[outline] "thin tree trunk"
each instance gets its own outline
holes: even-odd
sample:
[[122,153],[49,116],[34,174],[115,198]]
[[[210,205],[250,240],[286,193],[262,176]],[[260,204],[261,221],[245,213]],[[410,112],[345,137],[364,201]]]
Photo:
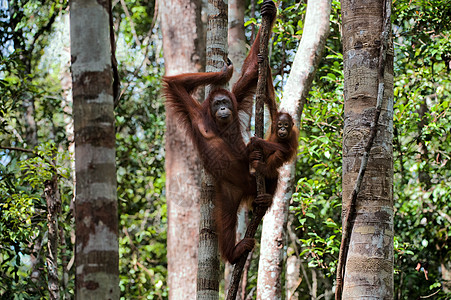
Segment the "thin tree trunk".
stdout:
[[[272,18],[267,14],[262,16],[262,22],[260,30],[259,45],[259,55],[264,58],[263,60],[258,62],[258,77],[256,89],[255,120],[255,135],[260,138],[263,138],[264,132],[264,99],[266,91],[266,84],[268,77],[272,75],[268,71],[268,45],[270,36],[270,32],[272,28]],[[229,300],[235,299],[238,292],[241,275],[248,258],[242,255],[235,264],[231,279],[230,287],[226,299]],[[259,225],[267,210],[267,207],[257,206],[254,210],[253,216],[249,223],[248,227],[245,234],[245,238],[254,238]],[[259,196],[266,193],[265,180],[264,175],[257,171],[256,176],[257,195]]]
[[[246,56],[246,42],[244,24],[245,2],[240,0],[229,0],[228,13],[228,46],[229,52],[228,57],[233,62],[234,68],[234,72],[229,84],[231,87],[237,81],[241,74],[241,68]],[[237,243],[244,238],[247,225],[247,207],[242,207],[238,214],[238,219],[236,233],[236,243]],[[241,130],[244,142],[247,143],[250,138],[250,123],[252,112],[247,113],[243,111],[238,112],[241,125]],[[226,262],[225,264],[224,281],[225,279],[224,288],[225,292],[227,292],[233,267],[230,263]],[[237,300],[242,299],[241,293],[237,296]]]
[[64,229],[60,226],[59,231],[61,247],[61,255],[60,253],[61,261],[61,266],[62,270],[61,279],[61,287],[62,295],[61,299],[67,300],[71,298],[69,293],[68,286],[69,279],[68,264],[69,260],[68,259],[67,245],[65,239],[65,233]]
[[112,86],[113,82],[109,18],[111,7],[110,1],[80,0],[70,1],[71,44],[75,145],[76,190],[75,209],[76,241],[76,282],[75,293],[76,299],[119,299],[118,240],[118,221],[116,188],[114,106]]
[[[72,82],[70,70],[70,61],[68,58],[60,72],[62,92],[62,104],[61,102],[62,109],[65,113],[64,119],[65,129],[68,145],[68,150],[70,157],[70,162],[71,176],[74,187],[76,184],[75,178],[74,139],[74,121],[72,117],[73,111],[73,103],[71,95],[72,87]],[[62,295],[62,299],[67,300],[71,299],[68,286],[69,280],[69,270],[68,268],[71,257],[68,257],[71,253],[70,249],[74,247],[73,243],[69,242],[69,244],[66,243],[66,235],[70,236],[73,235],[73,228],[66,232],[63,227],[60,227],[60,238],[62,251],[60,255],[61,259],[62,274],[61,279]],[[69,14],[64,14],[62,17],[62,22],[65,28],[69,29]],[[72,219],[74,216],[73,212],[74,210],[74,202],[71,198],[70,205],[70,214]],[[65,53],[70,49],[70,45],[66,45],[64,53],[69,58],[71,53]]]
[[[299,127],[301,114],[313,80],[316,68],[320,60],[329,31],[329,21],[331,5],[330,0],[309,0],[307,7],[306,18],[302,38],[292,66],[292,70],[286,84],[280,109],[290,113],[295,118],[295,122]],[[274,197],[272,206],[266,214],[263,223],[257,289],[257,299],[281,299],[282,288],[281,283],[283,255],[285,239],[284,234],[287,225],[288,213],[288,205],[291,198],[294,181],[294,171],[295,161],[282,166],[279,170],[280,174],[278,188]]]
[[24,118],[26,130],[26,137],[25,139],[30,149],[36,147],[37,143],[37,127],[35,119],[35,102],[31,95],[27,95],[30,96],[23,100],[23,106],[25,111],[24,114]]
[[[196,280],[197,268],[199,229],[201,186],[201,172],[200,161],[191,141],[182,130],[178,129],[177,120],[171,111],[167,111],[166,120],[165,168],[166,172],[166,192],[168,220],[167,245],[168,273],[169,299],[183,299],[188,295],[194,296],[196,292]],[[163,38],[163,50],[165,65],[165,74],[169,76],[177,74],[202,71],[204,66],[204,56],[205,50],[204,37],[201,20],[201,0],[175,0],[173,1],[159,1],[160,8],[161,26]]]
[[[342,0],[344,71],[344,108],[345,124],[343,138],[343,215],[343,232],[342,247],[347,247],[344,252],[343,268],[338,267],[336,299],[340,299],[340,277],[344,280],[342,299],[393,299],[393,113],[393,52],[389,16],[391,1],[382,0],[374,1],[358,1]],[[348,242],[343,242],[348,234]],[[375,135],[371,148],[370,142]],[[351,204],[354,197],[355,205]],[[378,122],[376,117],[380,114]]]
[[[307,285],[310,290],[310,284],[303,268],[302,264],[303,262],[300,256],[296,234],[293,229],[294,225],[293,226],[294,215],[290,214],[288,217],[287,231],[288,242],[285,277],[286,283],[286,297],[288,300],[295,299],[299,299],[299,293],[297,290],[300,284],[305,280]],[[304,274],[301,275],[301,268]]]
[[47,206],[48,241],[47,246],[48,250],[46,263],[48,275],[48,282],[49,298],[51,299],[60,300],[60,288],[58,274],[58,237],[59,233],[58,225],[58,221],[61,205],[61,200],[58,188],[58,178],[56,174],[54,174],[51,179],[46,181],[44,190]]
[[[246,56],[246,41],[244,23],[245,5],[245,1],[237,0],[229,0],[229,15],[228,20],[229,24],[228,39],[228,56],[233,63],[234,69],[233,75],[229,83],[231,87],[238,80],[241,75],[241,69]],[[240,110],[239,115],[241,126],[241,130],[244,141],[246,144],[250,139],[250,126],[252,111],[245,112]],[[243,225],[242,236],[243,236],[246,229]]]
[[[298,255],[298,253],[295,253],[287,258],[286,267],[286,296],[288,300],[293,299],[299,299],[299,292],[296,291],[302,281],[302,277],[300,275],[300,269],[302,261]],[[293,250],[289,248],[288,251]]]
[[[199,229],[200,234],[199,239],[199,248],[198,271],[197,278],[198,282],[197,289],[197,299],[219,299],[219,285],[220,263],[218,251],[218,242],[213,215],[214,201],[214,189],[213,178],[204,171],[202,178],[202,188],[203,192],[201,198],[201,223]],[[220,71],[224,64],[227,57],[228,11],[227,1],[221,0],[208,0],[208,4],[207,8],[208,14],[206,50],[206,56],[207,60],[206,67],[206,72],[215,72]],[[209,94],[209,87],[206,87],[205,95]]]
[[[38,282],[42,278],[40,265],[41,259],[41,255],[42,249],[44,245],[44,241],[47,239],[48,231],[45,231],[42,235],[42,237],[40,233],[37,237],[33,242],[34,244],[32,252],[30,255],[30,261],[31,279],[33,283],[37,286],[41,286]],[[43,232],[42,228],[39,228],[39,232]]]
[[448,254],[447,258],[443,258],[442,254],[440,257],[441,275],[443,282],[443,291],[447,293],[451,293],[451,258]]
[[[418,131],[417,143],[418,143],[420,155],[419,160],[422,162],[429,162],[429,153],[428,148],[422,134],[423,130],[427,125],[427,114],[429,110],[426,100],[427,99],[423,99],[419,104],[418,115],[420,120],[417,125]],[[419,182],[424,186],[425,190],[429,190],[432,187],[431,180],[429,164],[427,163],[420,167],[418,174]]]
[[317,300],[317,290],[318,286],[317,273],[315,269],[316,268],[312,268],[311,270],[312,276],[312,290],[311,299],[313,300]]

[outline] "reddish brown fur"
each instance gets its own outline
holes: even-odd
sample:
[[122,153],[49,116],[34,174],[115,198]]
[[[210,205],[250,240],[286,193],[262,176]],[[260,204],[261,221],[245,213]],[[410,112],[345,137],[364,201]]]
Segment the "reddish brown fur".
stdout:
[[[253,137],[248,146],[248,151],[251,162],[251,166],[265,176],[266,192],[272,195],[275,193],[277,186],[279,175],[278,167],[280,167],[286,162],[292,159],[296,153],[298,145],[298,131],[290,114],[277,111],[273,84],[267,86],[267,96],[265,100],[271,115],[271,122],[270,135],[266,140],[261,138]],[[280,119],[287,119],[290,125],[288,129],[288,136],[285,138],[280,138],[277,133],[278,127],[277,125]]]
[[[215,181],[215,217],[219,239],[219,244],[222,254],[229,262],[234,263],[246,252],[252,249],[255,243],[255,239],[245,238],[235,246],[235,229],[237,221],[237,212],[240,205],[248,199],[254,199],[258,203],[263,203],[266,195],[256,198],[256,187],[255,178],[249,174],[249,159],[246,147],[242,138],[239,126],[238,111],[243,110],[249,113],[251,109],[257,83],[258,74],[258,59],[260,36],[259,32],[243,65],[241,76],[230,92],[224,89],[216,89],[212,91],[201,105],[192,97],[192,93],[199,87],[207,84],[218,85],[223,84],[229,81],[233,71],[232,65],[225,66],[221,72],[185,74],[163,77],[167,108],[172,111],[185,127],[187,133],[191,138],[199,153],[206,171],[212,175]],[[232,116],[231,121],[224,125],[218,123],[212,113],[210,107],[213,100],[217,95],[226,95],[232,101]],[[265,13],[271,15],[275,21],[276,9],[272,1],[265,1]]]

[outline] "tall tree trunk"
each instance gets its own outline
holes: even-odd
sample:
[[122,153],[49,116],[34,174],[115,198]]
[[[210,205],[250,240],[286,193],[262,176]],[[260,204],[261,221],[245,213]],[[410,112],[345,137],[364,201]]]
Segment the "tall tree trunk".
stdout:
[[[299,126],[301,114],[314,77],[316,68],[320,60],[329,31],[329,21],[331,5],[330,0],[310,0],[308,3],[303,35],[296,54],[287,83],[285,87],[280,109],[290,113],[295,118],[295,123]],[[284,245],[285,239],[284,234],[286,230],[288,215],[288,206],[292,193],[292,188],[294,184],[294,161],[283,166],[279,169],[280,175],[278,187],[271,207],[266,214],[263,223],[259,267],[257,289],[257,299],[281,299],[282,288],[281,282]]]
[[[167,246],[168,272],[169,299],[182,299],[189,295],[196,295],[196,281],[198,250],[200,207],[200,194],[201,172],[200,162],[193,145],[184,132],[177,127],[177,121],[171,112],[167,110],[166,121],[166,142],[165,149],[166,191],[168,219]],[[171,1],[159,1],[160,7],[161,26],[163,37],[163,49],[165,64],[165,72],[168,76],[182,73],[202,71],[204,65],[205,49],[203,30],[201,20],[201,0],[175,0]]]
[[[348,211],[353,212],[355,217],[348,221],[343,217],[343,235],[345,236],[345,223],[350,225],[350,241],[344,270],[343,299],[393,299],[393,151],[392,147],[393,131],[393,52],[388,10],[386,11],[384,1],[390,9],[391,1],[381,0],[374,1],[352,0],[342,0],[344,75],[344,113],[345,121],[343,139],[343,216],[346,216]],[[360,191],[357,187],[359,170],[364,160],[363,156],[365,152],[370,154]],[[385,90],[380,97],[381,110],[377,109],[378,90]],[[367,150],[372,133],[376,134],[371,150]],[[353,193],[357,195],[355,205],[350,206]],[[379,111],[380,112],[379,123],[373,123]],[[382,53],[386,53],[385,65],[382,58]],[[371,123],[377,131],[370,132]],[[387,30],[383,30],[386,17]]]
[[[244,24],[245,2],[240,0],[230,0],[228,9],[229,13],[228,20],[228,25],[229,29],[228,34],[228,56],[233,63],[234,67],[234,72],[229,84],[231,86],[239,79],[243,63],[246,57],[246,41]],[[239,111],[239,115],[241,124],[241,130],[245,144],[250,140],[250,123],[252,112]],[[243,236],[246,229],[243,225]]]
[[[246,56],[246,42],[244,26],[245,2],[240,0],[229,0],[228,13],[228,46],[229,52],[228,56],[233,63],[234,67],[234,72],[229,84],[231,87],[237,81],[241,74],[241,69]],[[236,233],[236,243],[243,239],[246,231],[247,207],[242,207],[239,212]],[[250,122],[252,116],[243,111],[239,111],[239,116],[241,124],[241,131],[246,144],[250,138]],[[233,267],[230,263],[226,262],[225,267],[225,278],[224,290],[227,291],[232,273]],[[241,293],[237,295],[237,300],[241,299],[240,297]],[[244,280],[240,283],[243,285]]]
[[[198,282],[197,289],[197,299],[219,299],[219,285],[220,263],[218,251],[218,243],[213,214],[214,200],[214,189],[213,178],[204,171],[202,175],[201,216],[201,223],[199,229],[200,234],[199,241],[199,248],[198,271],[197,278]],[[224,60],[227,56],[228,10],[227,2],[223,0],[208,0],[207,13],[208,15],[206,49],[206,56],[207,60],[206,67],[206,72],[213,72],[220,71],[224,64]],[[207,86],[205,95],[209,95],[209,90]]]
[[[60,79],[62,90],[62,109],[65,113],[64,119],[65,127],[65,131],[68,143],[68,150],[70,157],[70,162],[71,176],[74,187],[76,184],[75,176],[74,143],[74,121],[72,117],[73,113],[73,103],[71,95],[72,85],[70,66],[70,53],[67,52],[70,50],[70,45],[65,44],[64,49],[64,56],[68,58],[66,62],[60,71],[59,77]],[[67,300],[71,299],[68,286],[70,275],[69,276],[70,271],[67,267],[71,267],[69,263],[73,257],[68,256],[73,255],[69,249],[73,248],[74,244],[70,242],[66,244],[66,236],[72,236],[74,228],[66,232],[63,227],[60,227],[60,239],[62,247],[61,255],[61,264],[62,270],[61,279],[62,295],[61,299]],[[69,29],[70,15],[65,13],[61,18],[65,29]],[[73,217],[74,202],[70,200],[70,208]],[[66,42],[70,43],[70,39]]]
[[73,83],[76,185],[75,212],[76,238],[76,299],[119,299],[118,240],[118,221],[116,188],[114,111],[113,102],[111,50],[109,18],[111,6],[110,1],[80,0],[72,0],[70,6],[72,79]]

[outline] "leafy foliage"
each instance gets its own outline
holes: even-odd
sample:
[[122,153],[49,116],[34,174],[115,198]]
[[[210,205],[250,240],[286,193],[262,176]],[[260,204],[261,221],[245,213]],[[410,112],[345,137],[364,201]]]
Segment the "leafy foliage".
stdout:
[[[393,26],[395,46],[395,104],[394,111],[395,179],[394,183],[395,199],[395,299],[411,299],[434,294],[435,299],[448,299],[450,290],[448,285],[448,295],[443,288],[443,268],[450,268],[448,262],[450,258],[449,239],[450,234],[449,185],[450,172],[449,155],[449,120],[451,116],[449,111],[450,83],[449,14],[451,7],[449,2],[396,1],[394,5]],[[341,174],[342,82],[341,51],[335,17],[340,11],[339,3],[334,2],[331,23],[331,33],[326,46],[327,52],[320,66],[310,99],[304,110],[301,132],[297,171],[300,176],[292,207],[297,216],[302,258],[312,267],[326,270],[324,274],[333,275],[340,241],[340,222]],[[299,290],[309,291],[307,286],[301,284]],[[417,272],[416,267],[419,262],[424,267]],[[429,272],[427,280],[422,270]]]
[[[2,200],[0,204],[0,217],[1,249],[0,260],[2,264],[2,282],[0,290],[0,295],[8,299],[45,299],[47,294],[45,286],[45,272],[43,262],[38,257],[45,256],[47,249],[46,242],[47,236],[46,221],[47,211],[45,199],[43,198],[44,182],[51,179],[54,173],[59,175],[59,184],[68,188],[59,188],[63,191],[61,199],[62,205],[61,219],[70,216],[71,187],[64,179],[68,177],[69,171],[67,164],[69,160],[65,152],[58,152],[53,141],[37,147],[29,157],[22,155],[20,162],[13,158],[10,162],[0,167],[0,196]],[[70,232],[72,227],[71,220],[60,223],[60,230]],[[63,251],[60,259],[67,259],[70,255]],[[66,287],[68,292],[73,291],[73,283]],[[9,152],[7,157],[12,157],[18,153]],[[56,161],[55,167],[51,162]]]
[[[10,147],[0,151],[0,297],[7,299],[46,299],[48,295],[44,261],[47,237],[46,204],[43,195],[43,182],[57,172],[63,210],[59,216],[61,233],[59,262],[61,279],[61,291],[65,298],[73,298],[74,280],[73,253],[74,235],[71,205],[73,194],[70,154],[73,139],[71,131],[71,105],[67,85],[70,59],[67,50],[67,1],[12,0],[0,3],[0,147]],[[449,299],[451,288],[444,278],[444,270],[451,270],[450,230],[451,172],[451,114],[450,109],[451,77],[451,54],[450,43],[451,5],[450,1],[398,0],[393,3],[393,27],[395,51],[394,163],[395,231],[395,299],[413,299],[434,294],[435,299]],[[126,299],[164,299],[168,298],[166,248],[167,217],[165,199],[164,145],[165,115],[163,101],[159,95],[163,63],[161,53],[161,37],[155,19],[155,1],[128,0],[116,2],[113,8],[122,96],[116,108],[116,137],[119,214],[120,278],[121,298]],[[303,291],[302,299],[310,299],[313,272],[320,272],[317,295],[324,295],[332,287],[341,234],[341,150],[343,119],[343,82],[340,31],[340,1],[332,1],[331,30],[312,90],[302,118],[296,177],[298,181],[291,206],[295,245],[305,271],[297,291]],[[279,15],[272,41],[271,64],[278,94],[282,91],[303,29],[306,3],[289,0],[279,1]],[[248,292],[256,285],[257,267],[255,261],[250,268]],[[257,6],[257,16],[250,16],[250,8],[246,14],[246,27],[259,19]],[[419,262],[424,269],[415,270]]]
[[[31,149],[35,143],[42,144],[34,153],[0,149],[0,169],[1,220],[0,227],[2,238],[0,259],[2,274],[0,281],[0,294],[1,298],[33,299],[48,298],[46,277],[39,275],[36,281],[31,275],[36,269],[45,275],[44,260],[46,251],[46,204],[43,195],[43,182],[56,171],[60,176],[60,190],[63,203],[60,226],[62,230],[59,252],[60,275],[69,276],[60,281],[64,298],[72,298],[74,279],[73,257],[74,233],[70,202],[73,196],[73,187],[68,156],[73,137],[71,137],[71,106],[66,81],[69,59],[64,47],[68,47],[68,19],[64,12],[67,2],[41,1],[9,1],[11,10],[0,8],[3,23],[8,30],[0,32],[1,45],[0,84],[0,134],[1,146]],[[159,95],[159,87],[162,70],[159,60],[161,41],[155,37],[158,33],[150,17],[154,15],[154,3],[146,1],[126,2],[132,17],[127,19],[124,6],[119,5],[114,8],[115,23],[119,24],[118,47],[119,67],[122,79],[123,94],[117,109],[117,150],[119,213],[120,220],[121,288],[123,296],[128,299],[148,295],[149,299],[167,297],[166,279],[166,209],[164,201],[164,150],[163,145],[164,107]],[[56,167],[50,167],[49,162],[57,151]],[[35,266],[30,266],[29,259],[38,255]],[[66,275],[62,269],[66,266],[70,270]],[[18,11],[13,17],[12,11]]]
[[[341,148],[343,121],[343,106],[342,93],[343,89],[342,56],[331,51],[327,47],[325,56],[317,72],[317,76],[308,101],[304,108],[300,132],[300,146],[296,171],[297,177],[299,178],[293,198],[292,210],[296,213],[298,224],[297,234],[300,239],[300,256],[307,264],[307,268],[316,268],[332,279],[334,275],[341,241],[341,220],[340,216],[341,208]],[[308,287],[301,283],[300,290],[308,291]],[[324,293],[326,289],[322,288],[317,294]],[[327,43],[334,43],[333,39]]]
[[[451,268],[445,264],[451,258],[450,237],[451,212],[449,202],[451,196],[449,187],[450,169],[449,157],[450,149],[449,123],[451,116],[449,109],[451,86],[449,71],[451,67],[450,48],[450,19],[451,5],[448,1],[444,2],[432,1],[414,1],[411,6],[407,1],[403,1],[394,7],[394,30],[396,58],[395,63],[395,113],[394,117],[395,135],[395,217],[397,221],[395,227],[399,241],[403,241],[412,252],[410,256],[400,249],[395,260],[398,270],[396,275],[398,299],[407,299],[430,294],[442,288],[444,268]],[[428,281],[422,272],[415,272],[415,267],[420,262],[428,272]],[[446,299],[450,296],[441,291],[433,296],[437,299]],[[448,293],[451,290],[448,282]]]
[[116,147],[118,186],[120,246],[120,278],[121,298],[126,299],[142,298],[145,294],[147,299],[158,299],[167,298],[168,294],[167,288],[166,233],[167,226],[165,197],[164,148],[165,111],[163,100],[160,96],[160,85],[163,69],[159,51],[161,40],[158,35],[158,28],[154,27],[154,3],[150,1],[127,1],[125,5],[116,6],[113,10],[116,22],[119,24],[117,56],[119,61],[119,70],[122,80],[122,96],[116,109]]

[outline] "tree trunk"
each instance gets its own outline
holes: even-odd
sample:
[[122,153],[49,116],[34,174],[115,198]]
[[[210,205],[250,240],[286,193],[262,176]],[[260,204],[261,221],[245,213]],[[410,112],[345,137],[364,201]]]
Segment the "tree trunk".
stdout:
[[[245,2],[240,0],[230,0],[229,5],[228,28],[229,26],[228,37],[228,56],[233,63],[234,67],[234,72],[229,84],[231,86],[238,80],[241,75],[241,71],[243,63],[246,57],[246,41],[244,24]],[[248,143],[250,139],[250,124],[252,115],[252,111],[247,112],[243,111],[239,111],[239,116],[241,124],[241,130],[245,144]],[[243,224],[242,235],[243,237],[246,229]]]
[[24,118],[26,129],[26,137],[25,139],[29,147],[29,148],[33,148],[37,146],[38,141],[37,140],[37,126],[35,118],[35,102],[31,95],[27,95],[30,96],[25,99],[24,99],[22,104],[25,112],[24,113]]
[[447,258],[444,258],[440,257],[440,263],[443,286],[443,291],[446,293],[451,293],[451,255],[447,255]]
[[[377,129],[360,191],[356,188],[355,221],[347,223],[351,226],[349,247],[344,271],[343,299],[393,299],[393,151],[392,147],[393,129],[393,52],[389,22],[387,33],[388,37],[385,67],[380,68],[381,47],[386,39],[382,35],[385,17],[384,0],[370,1],[358,1],[342,0],[344,76],[344,113],[345,121],[343,139],[343,216],[350,210],[350,205],[365,150],[371,135],[370,128],[377,112],[376,107],[378,95],[378,81],[380,77],[385,90],[383,94],[379,120],[373,127]],[[343,217],[343,228],[346,221]],[[392,1],[386,1],[390,6]]]
[[119,299],[118,242],[118,225],[115,158],[115,137],[113,101],[111,51],[109,17],[111,6],[110,1],[80,0],[70,1],[71,43],[75,145],[76,190],[75,207],[76,243],[76,299]]
[[[246,56],[246,42],[244,26],[245,2],[240,0],[229,0],[228,14],[228,47],[229,51],[228,56],[233,63],[234,67],[234,72],[229,84],[231,87],[237,81],[241,74],[241,68]],[[247,207],[243,207],[239,210],[236,234],[236,243],[237,243],[244,238],[247,225]],[[239,116],[241,124],[241,131],[245,144],[250,140],[250,127],[251,113],[250,115],[243,111],[239,111]],[[225,264],[224,281],[225,279],[224,288],[226,294],[227,292],[233,267],[230,263],[226,262]],[[237,300],[241,299],[241,293],[238,293]],[[244,279],[241,283],[242,286]]]
[[49,299],[56,300],[60,300],[60,287],[58,275],[58,237],[59,233],[58,225],[58,221],[61,205],[61,200],[58,188],[58,179],[57,174],[54,174],[50,180],[45,181],[45,186],[44,190],[47,206],[48,241],[47,246],[48,250],[46,262],[48,277],[48,281]]
[[[302,38],[292,66],[292,70],[285,87],[280,109],[290,113],[295,118],[295,123],[299,126],[301,114],[314,77],[316,68],[320,60],[329,30],[329,20],[331,5],[329,0],[310,0],[308,3],[305,23]],[[282,166],[279,170],[280,174],[278,187],[271,207],[266,214],[263,223],[259,266],[257,290],[257,299],[281,299],[282,287],[282,268],[284,245],[285,239],[284,234],[286,230],[288,215],[288,206],[292,193],[292,188],[294,184],[294,171],[295,161]]]
[[[189,295],[193,297],[196,293],[196,281],[198,250],[200,207],[201,165],[193,144],[183,131],[178,128],[176,119],[171,112],[167,110],[166,119],[166,141],[165,150],[166,190],[168,221],[167,242],[168,275],[169,299],[182,299]],[[199,72],[203,70],[205,48],[201,17],[201,0],[175,0],[173,1],[159,1],[160,8],[161,26],[163,38],[163,50],[165,65],[165,72],[167,76],[190,72]]]
[[[64,116],[65,130],[68,146],[68,152],[70,156],[70,167],[73,186],[76,185],[75,175],[74,144],[74,121],[72,117],[73,113],[73,103],[71,95],[72,89],[72,82],[71,77],[69,53],[64,50],[65,58],[67,54],[67,60],[60,72],[59,77],[61,82],[62,94],[62,108],[65,114]],[[70,271],[67,267],[70,267],[69,263],[73,258],[74,253],[69,250],[75,247],[73,243],[66,244],[66,236],[73,236],[73,228],[69,231],[65,231],[63,227],[60,227],[61,255],[61,264],[62,270],[61,279],[62,295],[61,299],[67,300],[71,299],[68,286],[69,285]],[[65,14],[61,16],[65,29],[69,30],[69,22],[70,14]],[[70,209],[73,216],[74,202],[70,200]],[[69,39],[67,42],[70,43]]]
[[[296,290],[302,281],[302,278],[300,272],[301,264],[302,262],[300,258],[298,253],[294,253],[294,254],[288,257],[286,263],[286,276],[285,274],[286,282],[286,299],[290,300],[291,299],[299,299],[300,295]],[[289,251],[293,252],[293,249],[288,248],[287,252]]]
[[[214,186],[212,177],[203,171],[202,182],[202,188],[203,192],[201,198],[201,223],[199,229],[200,234],[199,241],[199,250],[198,271],[197,278],[198,282],[197,291],[197,299],[219,299],[219,285],[220,263],[218,251],[218,242],[213,215],[214,199]],[[227,57],[228,7],[226,1],[222,0],[208,0],[208,14],[207,33],[206,56],[207,60],[206,67],[206,72],[215,72],[220,71],[225,62],[223,59]],[[209,95],[209,87],[206,87],[205,95]]]

